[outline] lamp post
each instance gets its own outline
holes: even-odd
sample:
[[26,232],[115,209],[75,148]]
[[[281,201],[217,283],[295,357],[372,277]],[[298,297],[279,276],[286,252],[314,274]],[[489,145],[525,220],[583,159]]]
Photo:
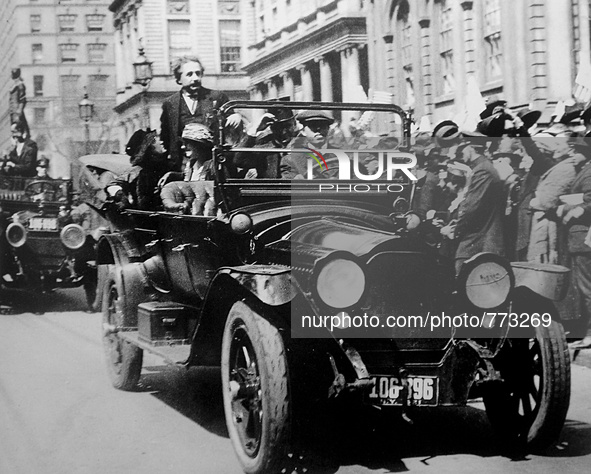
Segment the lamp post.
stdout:
[[87,91],[85,93],[83,99],[78,103],[79,110],[79,114],[80,118],[84,121],[85,125],[85,148],[86,154],[90,154],[90,132],[89,123],[92,118],[93,114],[94,103],[89,100]]
[[147,105],[146,96],[147,89],[149,88],[153,75],[152,68],[152,64],[145,55],[143,47],[139,47],[139,56],[133,64],[134,70],[134,83],[140,85],[142,89],[142,106],[144,118],[144,128],[148,129],[150,126],[149,113]]

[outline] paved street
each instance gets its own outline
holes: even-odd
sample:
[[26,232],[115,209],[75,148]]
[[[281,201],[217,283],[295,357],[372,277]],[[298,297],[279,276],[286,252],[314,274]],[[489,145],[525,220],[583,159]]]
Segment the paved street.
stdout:
[[[163,472],[217,474],[241,473],[224,425],[218,370],[184,371],[163,367],[158,359],[146,356],[140,390],[132,394],[112,389],[106,374],[100,337],[100,314],[85,314],[81,290],[69,290],[57,293],[42,304],[47,311],[59,307],[62,312],[0,316],[0,423],[0,474],[158,473]],[[591,369],[575,365],[573,369],[573,394],[567,423],[558,446],[545,456],[528,456],[524,459],[512,460],[502,456],[494,445],[486,418],[479,407],[420,415],[412,426],[391,422],[388,418],[367,435],[359,436],[352,427],[347,445],[336,445],[329,451],[303,456],[297,462],[297,472],[342,474],[402,472],[453,473],[529,473],[550,472],[575,473],[588,472],[591,454]]]

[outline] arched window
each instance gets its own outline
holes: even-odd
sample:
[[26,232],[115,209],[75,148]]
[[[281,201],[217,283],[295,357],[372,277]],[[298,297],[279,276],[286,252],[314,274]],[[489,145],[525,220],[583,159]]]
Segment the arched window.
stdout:
[[486,53],[486,77],[487,81],[495,80],[502,76],[502,61],[501,38],[501,17],[500,0],[488,0],[483,3],[484,9],[483,14],[484,45]]
[[413,59],[413,32],[411,23],[409,19],[409,6],[407,1],[404,1],[399,5],[396,20],[396,29],[399,33],[401,58],[405,95],[405,107],[414,107],[415,101],[414,82]]

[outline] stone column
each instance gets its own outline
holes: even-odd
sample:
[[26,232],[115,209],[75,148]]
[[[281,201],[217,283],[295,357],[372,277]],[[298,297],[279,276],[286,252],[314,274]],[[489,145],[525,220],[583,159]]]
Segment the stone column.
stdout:
[[277,86],[273,78],[272,78],[265,81],[265,85],[267,86],[268,96],[267,94],[267,99],[277,99],[278,95]]
[[294,86],[293,77],[289,71],[285,71],[278,76],[282,79],[283,83],[283,95],[289,96],[290,100],[295,100]]
[[423,80],[423,115],[432,115],[433,109],[432,73],[430,47],[431,49],[430,38],[430,18],[422,18],[419,23],[421,34],[420,44],[421,46],[421,61]]
[[[119,23],[116,28],[115,37],[115,61],[117,65],[124,65],[124,53],[122,44],[123,38],[123,28],[121,23]],[[124,91],[126,82],[124,70],[121,70],[121,68],[116,68],[116,91]]]
[[358,48],[354,46],[348,49],[348,53],[346,73],[348,77],[350,92],[348,93],[356,94],[361,84],[360,73],[359,52]]
[[328,60],[326,56],[317,59],[318,64],[319,62],[320,76],[320,83],[321,101],[326,102],[333,102],[333,85],[332,70]]
[[464,35],[465,51],[465,58],[466,76],[476,73],[475,52],[475,41],[474,22],[473,1],[471,0],[461,2],[461,5],[463,12]]
[[[248,89],[249,94],[251,99],[255,101],[260,101],[264,100],[262,91],[260,85],[254,85]],[[261,109],[252,109],[252,121],[258,121],[265,111]]]
[[302,66],[297,67],[301,74],[301,79],[303,95],[303,101],[313,101],[313,85],[310,68],[306,65],[302,65]]

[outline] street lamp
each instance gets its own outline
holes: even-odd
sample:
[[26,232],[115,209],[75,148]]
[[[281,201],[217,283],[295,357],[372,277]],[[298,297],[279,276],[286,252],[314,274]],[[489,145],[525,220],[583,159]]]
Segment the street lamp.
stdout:
[[89,100],[87,91],[85,93],[83,99],[78,103],[79,111],[79,117],[83,120],[85,124],[85,128],[86,154],[90,154],[90,134],[89,123],[93,115],[94,103]]
[[150,85],[150,83],[153,77],[152,64],[145,55],[143,47],[139,47],[139,56],[133,64],[134,70],[134,83],[140,85],[142,88],[142,105],[144,117],[145,128],[147,129],[150,127],[149,114],[146,99],[146,92]]

